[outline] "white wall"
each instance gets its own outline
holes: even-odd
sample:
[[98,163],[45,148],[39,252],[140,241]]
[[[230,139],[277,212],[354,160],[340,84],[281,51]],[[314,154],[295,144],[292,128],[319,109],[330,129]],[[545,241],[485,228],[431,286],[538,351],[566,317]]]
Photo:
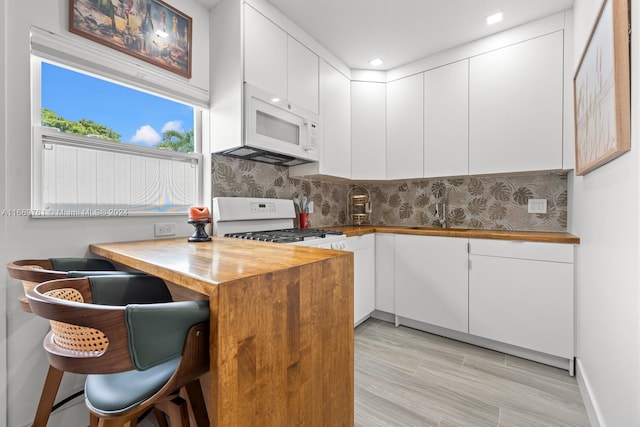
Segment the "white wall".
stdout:
[[[0,159],[6,159],[6,142],[5,111],[6,107],[5,86],[5,41],[7,37],[7,28],[3,24],[0,30],[0,94],[2,94],[2,103],[0,103]],[[0,385],[6,385],[7,383],[7,370],[6,361],[7,357],[6,338],[6,306],[3,302],[7,300],[6,295],[6,287],[0,285]],[[6,218],[0,215],[0,261],[5,260],[6,256]],[[0,213],[5,207],[5,194],[6,170],[4,162],[0,160]],[[6,396],[6,387],[0,386],[0,425],[5,425],[5,418],[7,401]],[[5,0],[0,0],[0,23],[5,23]],[[0,284],[5,282],[4,278],[7,273],[0,273]]]
[[[639,314],[640,308],[639,269],[639,161],[638,116],[640,79],[637,70],[639,65],[637,52],[640,45],[640,32],[634,31],[632,37],[632,105],[632,148],[629,152],[583,177],[570,176],[570,187],[572,191],[571,231],[582,239],[577,251],[577,360],[578,378],[588,403],[592,404],[592,425],[613,426],[640,426],[640,341]],[[576,0],[574,7],[574,71],[577,66],[600,8],[601,0]],[[632,7],[632,27],[640,28],[640,10]]]
[[[68,0],[8,0],[5,13],[0,12],[5,49],[0,64],[0,89],[6,77],[5,111],[0,111],[0,146],[2,170],[0,183],[0,208],[25,209],[30,205],[30,94],[29,27],[33,25],[61,34],[67,34]],[[8,216],[0,219],[1,265],[15,259],[61,256],[87,256],[88,243],[153,238],[153,223],[170,221],[178,224],[178,235],[188,236],[194,231],[182,216],[167,217],[107,218],[75,218],[35,219]],[[0,285],[6,297],[0,298],[0,314],[4,314],[0,323],[0,342],[7,345],[6,353],[0,348],[0,378],[4,385],[0,408],[0,426],[16,427],[30,425],[37,404],[47,365],[41,341],[48,327],[46,322],[20,310],[17,299],[22,291],[18,281],[8,278],[4,267],[0,275]],[[193,0],[170,0],[169,3],[193,18],[193,77],[190,82],[195,86],[209,89],[209,12]],[[79,399],[74,407],[55,416],[48,426],[55,427],[87,426],[88,418],[83,401]],[[82,377],[66,374],[59,396],[65,396],[82,387]],[[2,366],[5,354],[7,358],[7,380],[4,379]],[[96,44],[86,39],[87,50]],[[4,133],[3,122],[11,124]],[[5,0],[0,0],[0,6],[5,9]],[[141,61],[142,66],[156,68]],[[7,323],[6,334],[3,325],[5,318]]]

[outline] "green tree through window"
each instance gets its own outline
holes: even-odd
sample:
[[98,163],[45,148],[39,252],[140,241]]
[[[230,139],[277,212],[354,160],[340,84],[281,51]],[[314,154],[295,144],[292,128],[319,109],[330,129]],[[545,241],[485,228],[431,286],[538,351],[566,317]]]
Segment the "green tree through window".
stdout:
[[43,61],[41,68],[41,125],[56,128],[65,133],[87,136],[97,136],[105,140],[144,147],[162,149],[186,153],[195,152],[194,135],[195,114],[194,107],[159,96]]
[[90,120],[84,119],[84,118],[76,122],[67,120],[59,116],[54,112],[42,107],[41,118],[42,125],[45,126],[56,128],[63,132],[72,134],[88,136],[89,135],[96,135],[107,140],[120,142],[121,135],[106,126],[98,124]]

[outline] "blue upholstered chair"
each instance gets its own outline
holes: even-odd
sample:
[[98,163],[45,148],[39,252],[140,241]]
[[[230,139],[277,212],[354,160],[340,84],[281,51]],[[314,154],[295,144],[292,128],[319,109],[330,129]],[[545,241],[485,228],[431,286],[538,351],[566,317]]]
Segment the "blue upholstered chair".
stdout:
[[[90,275],[124,274],[117,270],[109,260],[93,258],[64,257],[66,258],[32,259],[17,260],[6,265],[9,275],[13,278],[21,281],[23,290],[19,298],[20,307],[26,312],[31,312],[25,293],[29,289],[41,282],[56,279],[70,277],[78,277]],[[56,408],[67,401],[82,394],[82,391],[75,393],[54,405],[64,372],[50,365],[45,380],[33,422],[32,427],[46,427],[51,413]]]
[[[6,267],[11,277],[21,281],[25,292],[29,288],[44,281],[68,277],[70,272],[83,272],[89,276],[91,271],[97,274],[108,274],[112,272],[119,274],[113,264],[109,261],[104,259],[90,258],[68,258],[30,259],[18,260],[7,264]],[[20,305],[25,312],[31,312],[24,293],[19,298]]]
[[88,375],[85,382],[85,402],[91,413],[91,426],[134,425],[139,416],[153,408],[162,426],[167,424],[163,414],[169,415],[171,426],[189,425],[189,407],[197,425],[202,427],[210,425],[199,379],[209,368],[209,348],[208,329],[209,307],[207,301],[185,301],[173,302],[165,283],[158,278],[144,275],[111,275],[60,279],[39,283],[26,292],[33,313],[51,321],[51,332],[46,336],[43,344],[51,365],[60,370]]

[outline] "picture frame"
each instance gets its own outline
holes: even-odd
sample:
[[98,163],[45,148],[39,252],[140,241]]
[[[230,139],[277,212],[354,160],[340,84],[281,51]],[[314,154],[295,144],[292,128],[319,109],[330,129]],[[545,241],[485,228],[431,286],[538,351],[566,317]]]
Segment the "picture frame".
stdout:
[[103,45],[132,56],[187,78],[191,78],[192,60],[192,18],[160,0],[69,0],[69,31]]
[[630,57],[628,0],[605,0],[602,6],[574,76],[575,162],[575,173],[579,176],[590,172],[630,150],[631,146],[630,123]]

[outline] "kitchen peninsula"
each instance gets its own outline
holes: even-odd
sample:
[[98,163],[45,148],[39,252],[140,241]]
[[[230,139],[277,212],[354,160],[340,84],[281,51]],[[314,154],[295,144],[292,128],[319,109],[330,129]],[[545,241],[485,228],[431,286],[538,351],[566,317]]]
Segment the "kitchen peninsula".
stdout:
[[210,307],[210,360],[209,415],[212,426],[277,425],[334,426],[352,426],[354,422],[353,253],[347,252],[213,237],[211,242],[189,243],[186,238],[98,244],[89,245],[91,252],[134,269],[157,276],[170,283],[197,293],[202,298],[208,298]]

